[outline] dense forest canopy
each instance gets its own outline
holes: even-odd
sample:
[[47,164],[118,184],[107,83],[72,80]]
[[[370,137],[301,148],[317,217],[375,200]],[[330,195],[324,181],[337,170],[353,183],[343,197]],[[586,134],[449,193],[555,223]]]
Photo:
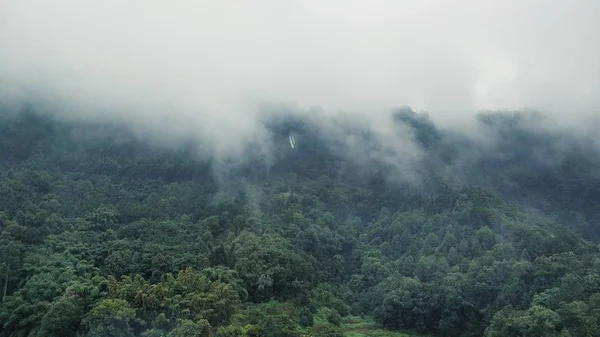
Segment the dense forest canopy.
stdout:
[[[485,112],[479,115],[476,136],[438,127],[427,116],[405,108],[392,112],[387,133],[377,133],[367,125],[342,114],[331,120],[317,114],[308,119],[292,112],[264,117],[268,145],[253,140],[244,145],[243,157],[219,157],[194,139],[167,140],[124,123],[65,119],[31,109],[15,112],[5,108],[0,113],[0,336],[340,336],[361,333],[347,330],[353,320],[373,320],[379,334],[454,336],[598,336],[600,328],[600,148],[590,140],[565,130],[536,127],[544,122],[537,114]],[[290,147],[289,134],[293,132],[297,146]]]

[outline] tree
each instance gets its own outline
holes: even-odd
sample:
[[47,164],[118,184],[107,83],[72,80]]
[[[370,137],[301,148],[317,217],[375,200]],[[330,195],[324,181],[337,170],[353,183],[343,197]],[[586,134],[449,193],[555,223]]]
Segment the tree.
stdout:
[[13,272],[19,269],[21,253],[23,246],[12,238],[8,232],[2,232],[0,235],[0,269],[2,272],[1,283],[2,281],[2,293],[1,302],[4,302],[9,290],[9,285]]

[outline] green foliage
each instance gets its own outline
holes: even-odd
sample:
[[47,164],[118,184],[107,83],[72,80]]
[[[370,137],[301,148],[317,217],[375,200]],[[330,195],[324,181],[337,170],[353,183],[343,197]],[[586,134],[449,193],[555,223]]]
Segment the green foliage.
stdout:
[[103,299],[90,310],[84,321],[89,330],[87,331],[86,336],[99,336],[103,335],[110,336],[133,336],[133,330],[131,325],[136,313],[135,309],[131,308],[127,302],[123,300],[113,299]]
[[381,328],[382,327],[372,320],[364,317],[352,316],[348,316],[343,318],[343,323],[341,327],[344,336],[351,337],[407,337],[426,336],[424,335],[406,332],[386,330]]
[[280,296],[284,298],[296,295],[303,290],[315,277],[314,272],[310,267],[312,261],[295,251],[286,239],[278,235],[272,234],[264,234],[260,236],[247,232],[242,232],[233,242],[235,261],[234,268],[242,277],[253,298],[260,299],[269,298],[273,296]]
[[339,325],[323,323],[318,323],[320,324],[315,325],[312,330],[312,335],[315,337],[344,337],[343,331],[339,326]]
[[[15,119],[2,119],[0,142],[0,337],[40,336],[224,336],[404,336],[422,334],[449,336],[597,336],[600,331],[600,247],[580,238],[549,217],[527,211],[487,189],[447,182],[431,172],[424,172],[423,188],[362,179],[335,167],[314,148],[315,154],[302,154],[274,165],[268,174],[227,173],[227,179],[215,179],[210,170],[218,164],[198,159],[196,150],[174,146],[170,149],[151,147],[127,131],[117,126],[81,125],[27,113]],[[581,230],[590,231],[590,217],[574,216]],[[436,136],[421,133],[418,138],[432,146]],[[585,202],[586,214],[591,214],[593,202]],[[108,141],[107,131],[116,138]]]
[[190,320],[184,320],[179,320],[176,326],[168,335],[168,337],[203,337],[210,336],[210,327],[209,323],[205,320],[201,320],[198,322],[194,322]]
[[180,319],[197,324],[201,322],[209,327],[224,326],[229,323],[241,302],[240,293],[245,293],[239,285],[240,281],[233,278],[228,278],[226,269],[212,269],[199,273],[188,268],[180,271],[176,276],[169,274],[165,275],[160,283],[152,284],[138,275],[132,277],[124,276],[119,280],[109,276],[108,297],[124,301],[135,309],[137,319],[141,322],[146,320],[146,325],[152,325],[156,328],[168,328]]

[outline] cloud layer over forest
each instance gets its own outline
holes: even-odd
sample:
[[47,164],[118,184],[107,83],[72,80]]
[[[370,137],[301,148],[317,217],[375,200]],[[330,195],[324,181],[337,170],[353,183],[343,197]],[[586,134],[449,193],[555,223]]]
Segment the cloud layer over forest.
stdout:
[[423,0],[419,1],[323,1],[319,2],[262,0],[256,1],[127,1],[23,0],[0,2],[0,96],[4,101],[33,100],[79,116],[98,116],[121,117],[159,130],[201,134],[200,138],[214,140],[223,151],[238,149],[247,139],[261,139],[260,113],[266,105],[283,105],[305,110],[314,105],[331,112],[343,109],[374,119],[374,125],[383,125],[391,107],[409,105],[416,111],[427,110],[436,122],[463,125],[472,121],[474,112],[481,109],[539,109],[564,121],[598,112],[600,107],[600,3],[593,0],[551,2],[542,0],[512,1]]

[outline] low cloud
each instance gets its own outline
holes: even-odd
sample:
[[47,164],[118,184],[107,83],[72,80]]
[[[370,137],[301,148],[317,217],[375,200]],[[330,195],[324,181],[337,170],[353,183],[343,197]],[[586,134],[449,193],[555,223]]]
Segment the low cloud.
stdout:
[[[482,109],[520,109],[526,107],[542,110],[563,123],[582,120],[582,116],[597,114],[600,106],[600,3],[593,0],[580,0],[556,3],[542,0],[512,1],[423,0],[417,1],[324,1],[320,2],[263,0],[253,1],[129,1],[22,0],[0,2],[0,97],[5,101],[34,101],[67,115],[90,118],[124,119],[167,135],[191,135],[210,145],[215,153],[239,154],[249,142],[269,138],[262,123],[264,105],[279,105],[302,111],[318,105],[331,115],[343,110],[367,118],[382,137],[389,133],[385,121],[393,107],[409,105],[416,111],[428,111],[433,120],[442,125],[463,126],[472,123],[475,111]],[[389,138],[388,145],[396,148],[395,138]]]

